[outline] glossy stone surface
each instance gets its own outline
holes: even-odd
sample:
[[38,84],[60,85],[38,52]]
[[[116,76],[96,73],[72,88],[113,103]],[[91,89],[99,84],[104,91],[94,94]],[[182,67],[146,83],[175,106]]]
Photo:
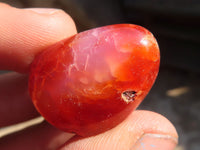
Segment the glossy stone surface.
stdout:
[[91,136],[103,132],[112,128],[124,120],[141,102],[147,94],[155,81],[159,68],[160,57],[159,50],[156,40],[150,32],[144,28],[136,25],[123,24],[102,27],[86,31],[78,34],[70,38],[59,42],[53,45],[37,56],[31,66],[29,84],[29,89],[32,100],[36,108],[47,121],[58,128],[67,132],[74,132],[82,136]]

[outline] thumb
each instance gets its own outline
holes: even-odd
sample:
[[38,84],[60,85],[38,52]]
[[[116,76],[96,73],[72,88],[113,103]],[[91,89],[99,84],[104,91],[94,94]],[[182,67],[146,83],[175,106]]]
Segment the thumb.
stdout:
[[178,136],[176,131],[173,125],[164,117],[156,113],[148,111],[133,111],[133,113],[125,120],[120,124],[114,128],[106,132],[92,137],[84,138],[76,136],[71,139],[63,145],[60,149],[61,150],[112,150],[110,149],[119,150],[173,150],[177,143]]
[[12,70],[20,72],[26,72],[35,55],[41,51],[46,47],[58,41],[76,34],[76,28],[74,23],[70,16],[63,11],[59,9],[36,8],[26,9],[18,9],[10,6],[0,2],[0,18],[1,22],[0,23],[0,70]]

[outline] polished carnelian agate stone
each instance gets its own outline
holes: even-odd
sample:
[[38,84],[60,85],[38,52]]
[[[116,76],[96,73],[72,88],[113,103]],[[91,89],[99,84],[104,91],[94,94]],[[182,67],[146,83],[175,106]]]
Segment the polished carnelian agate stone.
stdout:
[[61,41],[49,47],[36,57],[31,66],[29,84],[30,95],[36,108],[48,122],[58,128],[67,132],[74,132],[82,136],[91,136],[103,132],[112,128],[124,120],[141,102],[147,94],[152,86],[156,78],[158,72],[160,59],[159,49],[156,40],[150,32],[144,28],[136,25],[126,24],[120,24],[118,25],[113,25],[92,29],[75,35],[70,38]]

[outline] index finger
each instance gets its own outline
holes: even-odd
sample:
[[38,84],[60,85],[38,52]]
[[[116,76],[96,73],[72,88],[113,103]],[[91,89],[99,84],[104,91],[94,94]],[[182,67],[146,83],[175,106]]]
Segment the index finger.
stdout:
[[40,8],[32,9],[17,9],[2,3],[0,3],[0,18],[1,22],[0,23],[0,70],[13,70],[19,72],[27,72],[31,63],[35,56],[37,54],[50,45],[58,41],[76,34],[76,28],[74,23],[70,16],[63,11],[58,9],[38,9]]

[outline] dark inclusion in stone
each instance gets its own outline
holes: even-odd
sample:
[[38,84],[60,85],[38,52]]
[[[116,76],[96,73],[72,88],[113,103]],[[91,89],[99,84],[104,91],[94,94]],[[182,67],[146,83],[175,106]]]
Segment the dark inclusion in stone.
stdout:
[[136,92],[134,91],[129,90],[131,91],[124,91],[121,96],[124,101],[128,103],[132,101],[134,101],[136,94]]

